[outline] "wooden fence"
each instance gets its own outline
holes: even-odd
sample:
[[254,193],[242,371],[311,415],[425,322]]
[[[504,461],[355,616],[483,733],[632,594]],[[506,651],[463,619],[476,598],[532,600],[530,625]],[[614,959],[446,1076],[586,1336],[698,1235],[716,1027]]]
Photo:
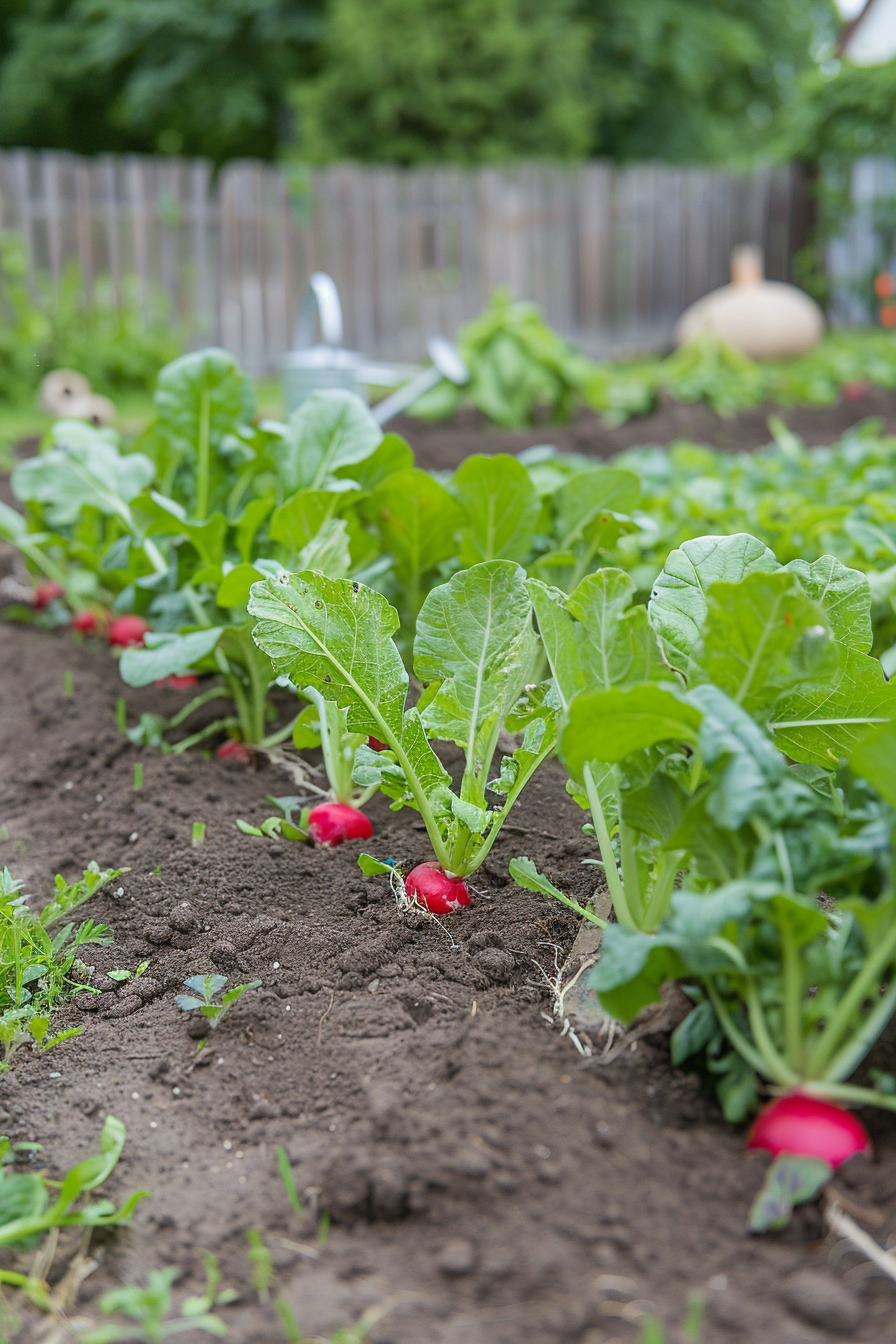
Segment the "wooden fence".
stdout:
[[800,175],[792,168],[763,168],[748,174],[653,165],[618,168],[599,162],[578,167],[530,166],[506,169],[331,167],[296,182],[280,167],[254,162],[232,162],[216,178],[206,161],[128,156],[79,157],[62,152],[0,151],[0,224],[24,233],[32,272],[49,271],[57,279],[76,260],[88,287],[101,278],[117,299],[130,284],[147,312],[162,297],[192,345],[215,342],[230,348],[252,372],[271,372],[288,349],[299,295],[309,272],[320,268],[334,275],[344,304],[347,343],[374,358],[419,358],[429,333],[453,334],[460,323],[476,315],[498,284],[540,304],[550,324],[595,354],[657,348],[668,341],[676,317],[688,303],[726,279],[731,246],[746,241],[764,246],[769,277],[788,278],[791,257],[804,238],[805,199]]

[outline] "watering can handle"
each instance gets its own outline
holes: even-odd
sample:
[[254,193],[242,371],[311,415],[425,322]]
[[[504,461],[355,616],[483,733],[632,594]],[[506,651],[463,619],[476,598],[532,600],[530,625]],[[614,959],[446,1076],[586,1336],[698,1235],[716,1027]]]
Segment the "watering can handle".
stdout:
[[343,339],[343,320],[340,300],[335,282],[326,272],[315,272],[310,276],[299,306],[293,347],[300,349],[312,346],[315,342],[315,319],[319,318],[322,342],[326,345],[340,347]]

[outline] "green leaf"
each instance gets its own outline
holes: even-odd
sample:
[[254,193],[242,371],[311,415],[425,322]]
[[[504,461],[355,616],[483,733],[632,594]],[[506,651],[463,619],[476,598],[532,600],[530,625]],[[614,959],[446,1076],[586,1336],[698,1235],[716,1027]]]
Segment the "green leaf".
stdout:
[[896,721],[891,720],[874,728],[863,736],[854,747],[849,758],[849,764],[854,773],[867,780],[892,807],[896,807]]
[[670,1051],[672,1066],[677,1068],[707,1046],[720,1029],[712,1005],[708,999],[703,999],[673,1030],[670,1040]]
[[253,586],[249,601],[249,614],[260,619],[252,634],[256,643],[272,660],[278,675],[288,675],[295,686],[312,686],[326,699],[348,711],[348,730],[385,740],[389,733],[399,740],[424,789],[449,779],[427,741],[416,711],[403,712],[409,677],[392,638],[399,626],[397,614],[384,597],[355,581],[329,579],[312,571],[295,575],[270,578]]
[[173,633],[151,632],[146,634],[146,648],[125,648],[119,664],[120,674],[125,683],[134,687],[142,687],[172,675],[185,675],[198,663],[213,652],[224,631],[224,627],[213,627],[182,635]]
[[518,857],[510,861],[509,868],[509,875],[515,883],[526,890],[563,900],[563,895],[546,876],[540,873],[533,861],[526,857]]
[[413,451],[407,442],[397,434],[387,432],[379,444],[370,455],[362,461],[337,468],[334,474],[341,479],[350,479],[364,491],[372,491],[386,479],[397,472],[413,468],[415,464]]
[[618,762],[633,753],[667,740],[696,743],[702,716],[699,709],[658,686],[647,684],[626,689],[581,693],[572,701],[566,725],[561,735],[561,755],[568,770],[574,779],[581,780],[585,766],[591,761]]
[[508,710],[518,699],[530,673],[536,648],[531,605],[526,589],[524,571],[510,560],[486,561],[458,573],[428,594],[418,618],[414,652],[415,673],[424,684],[438,680],[439,689],[422,714],[427,733],[465,748],[476,774],[490,763],[498,731]]
[[749,574],[756,572],[773,573],[781,568],[772,551],[755,537],[743,533],[725,537],[709,536],[689,541],[670,553],[660,574],[655,582],[648,607],[649,620],[660,640],[666,659],[670,666],[684,673],[700,636],[707,609],[707,593],[712,584],[720,581],[738,583]]
[[840,666],[831,678],[818,682],[807,681],[784,693],[776,702],[768,727],[774,734],[775,744],[796,761],[815,764],[831,769],[847,756],[870,729],[896,716],[896,683],[887,682],[879,660],[848,647],[844,652]]
[[259,581],[262,572],[249,562],[236,565],[225,574],[216,592],[215,601],[219,607],[229,609],[245,607],[252,584]]
[[820,663],[824,648],[831,648],[822,610],[806,596],[794,576],[783,571],[775,573],[752,572],[738,582],[716,582],[707,590],[704,623],[688,669],[689,682],[707,680],[719,687],[754,716],[770,709],[780,691],[804,675],[804,667],[796,654],[803,651],[807,635],[813,656]]
[[362,853],[358,859],[358,865],[362,872],[365,876],[390,875],[394,870],[394,866],[383,862],[366,853]]
[[535,528],[541,512],[541,501],[524,466],[515,458],[506,454],[486,455],[475,454],[465,459],[451,480],[451,491],[467,513],[467,525],[461,531],[459,556],[462,565],[471,565],[480,561],[500,559],[525,563],[532,551]]
[[85,441],[66,449],[57,448],[17,463],[11,475],[12,492],[21,502],[34,501],[45,504],[47,521],[54,527],[69,526],[76,523],[84,507],[93,507],[105,514],[119,517],[130,529],[132,520],[129,504],[154,479],[155,469],[151,459],[140,453],[121,455],[116,447],[103,439]]
[[455,554],[455,534],[464,522],[463,510],[443,486],[426,472],[411,468],[388,477],[371,495],[366,508],[379,533],[383,547],[393,558],[399,580],[406,585],[418,585],[422,575]]
[[346,520],[341,519],[331,519],[324,523],[317,534],[301,550],[296,560],[296,566],[298,570],[314,569],[332,578],[341,578],[347,575],[351,567],[351,555]]
[[612,514],[617,513],[629,514],[638,505],[641,489],[638,477],[629,471],[599,467],[575,477],[558,488],[553,497],[556,519],[555,549],[559,551],[567,550],[580,542],[595,542],[600,538],[601,530],[613,521]]
[[280,542],[297,553],[317,535],[324,523],[334,516],[344,502],[344,498],[340,493],[321,489],[303,489],[290,497],[272,514],[269,530],[272,540]]
[[[0,500],[0,539],[10,542],[16,546],[28,537],[28,529],[25,517],[20,513]],[[36,535],[29,540],[36,541]]]
[[661,987],[666,981],[680,978],[687,970],[675,951],[657,940],[656,936],[626,929],[617,924],[608,924],[602,937],[600,958],[590,976],[589,986],[597,992],[602,1007],[618,1020],[628,1024],[648,1004],[659,1000]]
[[862,572],[847,567],[837,558],[826,554],[812,563],[800,559],[792,560],[786,567],[787,571],[796,575],[807,596],[821,607],[833,634],[838,642],[861,653],[870,653],[872,642],[871,596],[868,578]]
[[566,708],[578,692],[585,689],[603,689],[650,680],[664,672],[656,638],[648,623],[645,607],[630,607],[635,589],[632,579],[621,570],[605,568],[585,577],[570,596],[533,578],[527,585],[536,613],[540,632],[561,700]]
[[249,423],[254,415],[254,398],[251,380],[242,372],[233,356],[223,349],[211,347],[184,355],[165,366],[159,374],[154,398],[160,427],[167,433],[182,452],[195,456],[200,441],[202,417],[207,414],[211,444],[216,445],[238,425]]
[[276,450],[279,461],[279,473],[284,489],[289,492],[306,489],[320,489],[338,469],[359,463],[370,457],[383,440],[383,432],[364,403],[356,394],[343,390],[313,392],[291,416],[286,437]]
[[749,1231],[759,1233],[771,1230],[780,1230],[788,1225],[794,1206],[813,1200],[834,1176],[833,1168],[822,1159],[781,1153],[768,1169],[763,1185],[751,1208],[749,1219]]

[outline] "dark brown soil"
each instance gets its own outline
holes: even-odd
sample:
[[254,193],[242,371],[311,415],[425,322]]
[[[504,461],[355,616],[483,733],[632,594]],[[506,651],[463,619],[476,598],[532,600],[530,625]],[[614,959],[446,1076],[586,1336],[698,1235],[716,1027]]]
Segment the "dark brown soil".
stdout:
[[770,442],[768,426],[769,416],[778,416],[810,446],[832,443],[858,421],[870,416],[882,418],[887,433],[896,433],[896,391],[873,387],[856,399],[845,399],[833,407],[801,406],[786,408],[764,405],[728,418],[721,417],[704,404],[681,404],[664,397],[653,414],[631,420],[619,428],[609,429],[598,415],[582,409],[568,425],[543,425],[532,430],[513,432],[493,428],[472,408],[465,409],[446,423],[434,426],[408,416],[399,416],[388,425],[390,429],[405,436],[413,446],[420,466],[435,470],[452,470],[470,453],[515,453],[528,446],[549,443],[565,450],[606,458],[628,447],[650,444],[667,444],[676,439],[687,439],[729,451],[750,450]]
[[[437,924],[399,915],[385,882],[359,875],[356,844],[328,852],[245,837],[233,821],[267,816],[266,793],[292,793],[293,784],[271,766],[233,769],[211,758],[140,753],[116,732],[113,707],[122,690],[114,662],[102,647],[74,647],[68,635],[0,625],[0,856],[35,894],[47,892],[56,870],[72,878],[90,860],[131,869],[86,909],[115,928],[115,946],[90,950],[102,996],[66,1011],[84,1034],[42,1057],[22,1052],[0,1083],[0,1125],[15,1140],[38,1140],[54,1174],[92,1150],[107,1112],[126,1121],[129,1139],[109,1192],[150,1189],[131,1229],[104,1236],[102,1266],[84,1284],[75,1313],[94,1320],[100,1290],[161,1265],[178,1264],[195,1292],[203,1247],[213,1251],[243,1299],[223,1312],[233,1339],[258,1344],[285,1340],[271,1303],[260,1303],[249,1285],[245,1232],[257,1227],[271,1250],[283,1293],[306,1334],[328,1333],[381,1301],[392,1308],[367,1337],[375,1344],[635,1344],[643,1313],[656,1310],[677,1342],[689,1290],[707,1297],[704,1344],[821,1344],[832,1339],[896,1342],[896,1283],[868,1276],[856,1257],[823,1238],[819,1211],[804,1209],[786,1234],[750,1239],[743,1227],[764,1168],[693,1076],[671,1070],[665,1038],[642,1038],[607,1066],[583,1060],[555,1026],[545,980],[575,936],[572,916],[507,882],[507,861],[522,851],[581,900],[593,881],[580,815],[552,767],[536,779],[479,878],[472,908]],[[843,1171],[837,1185],[864,1209],[880,1242],[896,1228],[896,1126],[890,1116],[874,1114],[876,1159]],[[264,985],[241,1000],[201,1054],[173,997],[186,975],[213,971]],[[368,848],[399,861],[426,857],[425,837],[414,813],[391,814],[380,799],[369,808],[378,832]],[[293,1216],[277,1168],[275,1146],[284,1145],[306,1212]],[[127,692],[131,716],[149,707],[171,710],[174,692]],[[151,962],[136,995],[103,974]],[[317,1246],[318,1210],[333,1218],[326,1247]],[[202,847],[191,846],[192,822],[208,826]],[[65,670],[74,673],[74,698],[62,693]],[[133,789],[135,761],[144,762],[143,788]],[[26,1319],[17,1338],[37,1338]]]

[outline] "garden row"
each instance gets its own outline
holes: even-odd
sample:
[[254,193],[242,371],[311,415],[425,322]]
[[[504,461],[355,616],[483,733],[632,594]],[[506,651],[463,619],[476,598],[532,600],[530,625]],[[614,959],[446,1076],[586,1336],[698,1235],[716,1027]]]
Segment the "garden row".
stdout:
[[[833,449],[809,452],[782,431],[775,446],[751,459],[724,459],[693,447],[632,453],[611,468],[541,450],[520,456],[471,457],[446,481],[415,468],[408,444],[383,432],[350,393],[315,394],[286,424],[254,422],[249,383],[222,351],[202,351],[171,364],[159,376],[156,423],[126,452],[111,434],[72,421],[57,423],[37,457],[17,464],[12,485],[27,514],[4,508],[0,528],[41,582],[22,615],[123,643],[121,675],[131,686],[187,677],[199,693],[172,722],[146,715],[129,735],[146,746],[177,752],[227,734],[221,753],[322,745],[330,797],[281,799],[283,815],[247,832],[326,844],[373,834],[357,807],[376,790],[421,815],[431,850],[406,874],[387,859],[361,854],[362,871],[387,877],[398,897],[439,918],[470,903],[466,880],[483,864],[517,798],[545,759],[559,753],[615,908],[591,982],[605,1011],[626,1023],[677,979],[695,1004],[672,1038],[674,1062],[702,1055],[730,1120],[746,1119],[768,1085],[784,1094],[761,1115],[752,1140],[779,1155],[752,1218],[757,1229],[786,1222],[791,1203],[814,1196],[840,1162],[867,1143],[861,1127],[839,1104],[896,1106],[896,1079],[881,1073],[850,1081],[896,1009],[896,904],[891,843],[896,797],[896,694],[882,667],[892,659],[895,529],[890,496],[894,447],[867,427]],[[604,926],[594,910],[574,903],[522,855],[510,865],[514,880]],[[45,1032],[46,1004],[23,983],[10,984],[6,1011]],[[218,697],[231,711],[171,745],[166,735]],[[459,782],[447,772],[432,743],[455,743],[465,758]],[[271,694],[297,695],[295,715],[280,726]]]

